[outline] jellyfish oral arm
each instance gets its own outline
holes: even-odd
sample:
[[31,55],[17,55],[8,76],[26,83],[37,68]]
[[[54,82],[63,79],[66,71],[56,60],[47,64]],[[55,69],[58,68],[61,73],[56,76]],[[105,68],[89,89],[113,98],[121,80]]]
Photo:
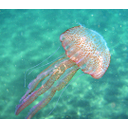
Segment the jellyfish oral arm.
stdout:
[[56,87],[52,87],[50,90],[49,94],[46,95],[42,100],[43,101],[41,101],[36,105],[32,108],[28,114],[29,115],[25,118],[29,119],[33,117],[37,112],[48,104],[54,95],[55,95],[56,91],[59,91],[65,87],[65,86],[71,79],[77,71],[78,69],[78,68],[76,65],[71,68],[69,73],[64,77],[62,77],[64,78],[60,80]]
[[[45,70],[38,75],[29,85],[29,89],[26,93],[22,98],[19,105],[17,105],[16,110],[16,115],[17,115],[25,108],[33,102],[39,95],[43,94],[47,91],[50,91],[49,95],[45,96],[47,97],[45,98],[35,106],[31,110],[27,118],[31,118],[35,113],[48,104],[51,99],[54,95],[57,90],[61,90],[69,81],[79,68],[78,67],[74,62],[67,57],[66,56],[58,60],[53,64],[46,69],[48,70]],[[35,90],[37,84],[46,78],[48,77],[47,81],[37,90]],[[60,82],[59,79],[64,73],[67,69],[70,69],[70,71]],[[53,85],[55,81],[59,80],[57,81],[59,81],[57,85],[56,86],[52,88],[52,84]],[[31,87],[30,85],[31,83]],[[44,75],[45,74],[47,75]]]

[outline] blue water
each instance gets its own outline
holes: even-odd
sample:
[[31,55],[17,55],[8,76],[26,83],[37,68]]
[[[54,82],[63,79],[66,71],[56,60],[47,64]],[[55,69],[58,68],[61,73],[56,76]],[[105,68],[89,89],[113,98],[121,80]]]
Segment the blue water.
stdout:
[[[81,24],[88,28],[92,29],[96,31],[102,35],[106,41],[111,53],[111,60],[110,65],[107,71],[104,76],[100,79],[93,79],[89,74],[85,74],[80,77],[77,77],[83,73],[80,69],[73,78],[73,80],[65,90],[61,96],[57,105],[56,104],[57,100],[63,90],[56,93],[54,97],[49,104],[39,111],[33,118],[38,119],[42,119],[46,118],[51,119],[84,119],[99,119],[128,118],[128,77],[127,73],[128,67],[128,39],[127,35],[128,31],[128,10],[0,10],[0,69],[0,118],[9,119],[19,119],[25,118],[30,109],[42,99],[43,95],[25,109],[17,116],[15,114],[15,107],[19,102],[20,98],[24,95],[27,90],[27,87],[24,87],[24,75],[27,70],[32,67],[36,65],[53,54],[53,56],[41,64],[42,65],[46,64],[55,59],[64,52],[63,48],[59,40],[59,36],[66,30],[77,25]],[[36,69],[30,73],[27,77],[27,84],[35,78],[46,66]],[[48,113],[56,106],[53,112],[49,116]],[[60,48],[54,55],[53,53],[60,46]]]

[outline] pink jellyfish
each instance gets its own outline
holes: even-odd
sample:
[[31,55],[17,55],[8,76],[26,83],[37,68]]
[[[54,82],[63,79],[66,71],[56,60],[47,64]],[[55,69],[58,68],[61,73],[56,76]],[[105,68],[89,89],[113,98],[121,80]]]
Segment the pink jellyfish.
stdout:
[[[31,118],[41,109],[47,105],[54,95],[56,91],[58,91],[65,87],[66,85],[71,79],[77,71],[79,69],[81,69],[84,73],[89,74],[94,78],[97,79],[101,78],[104,74],[108,68],[110,61],[110,53],[106,42],[100,34],[95,31],[92,30],[84,27],[80,25],[69,29],[60,35],[60,40],[62,43],[63,48],[65,49],[65,53],[62,58],[58,60],[53,63],[47,68],[40,73],[33,81],[29,83],[27,92],[25,94],[20,100],[20,104],[16,106],[16,115],[17,115],[25,108],[29,105],[40,95],[46,93],[41,101],[31,109],[27,117],[25,118]],[[43,80],[44,80],[44,82],[39,89],[35,90],[36,86]],[[66,76],[65,74],[66,71]]]

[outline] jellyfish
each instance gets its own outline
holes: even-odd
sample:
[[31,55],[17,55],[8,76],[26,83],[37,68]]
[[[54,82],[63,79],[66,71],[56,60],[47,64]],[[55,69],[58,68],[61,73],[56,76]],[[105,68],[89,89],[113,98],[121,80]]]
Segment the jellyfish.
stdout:
[[[108,68],[109,67],[110,59],[110,54],[109,49],[106,42],[102,36],[100,34],[93,30],[87,28],[81,25],[70,28],[60,35],[60,40],[65,51],[61,58],[57,60],[48,67],[41,72],[36,78],[29,83],[27,92],[25,94],[20,100],[20,104],[16,106],[16,115],[17,115],[24,109],[34,101],[41,95],[44,94],[44,96],[42,100],[31,109],[26,118],[32,118],[37,112],[48,104],[57,91],[59,91],[65,87],[77,71],[80,69],[86,74],[90,74],[93,78],[98,79],[102,77]],[[42,81],[41,87],[36,90],[37,85]]]

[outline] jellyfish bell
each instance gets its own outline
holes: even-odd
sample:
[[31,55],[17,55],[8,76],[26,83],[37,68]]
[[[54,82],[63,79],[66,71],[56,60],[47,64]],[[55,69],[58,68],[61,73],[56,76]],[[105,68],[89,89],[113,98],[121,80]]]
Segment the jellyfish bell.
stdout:
[[66,55],[73,61],[77,64],[80,69],[85,73],[90,74],[93,78],[98,79],[102,77],[106,71],[109,65],[110,61],[110,53],[106,42],[100,34],[95,31],[92,30],[84,27],[80,25],[69,29],[60,35],[60,41],[62,42],[62,46],[64,47]]

